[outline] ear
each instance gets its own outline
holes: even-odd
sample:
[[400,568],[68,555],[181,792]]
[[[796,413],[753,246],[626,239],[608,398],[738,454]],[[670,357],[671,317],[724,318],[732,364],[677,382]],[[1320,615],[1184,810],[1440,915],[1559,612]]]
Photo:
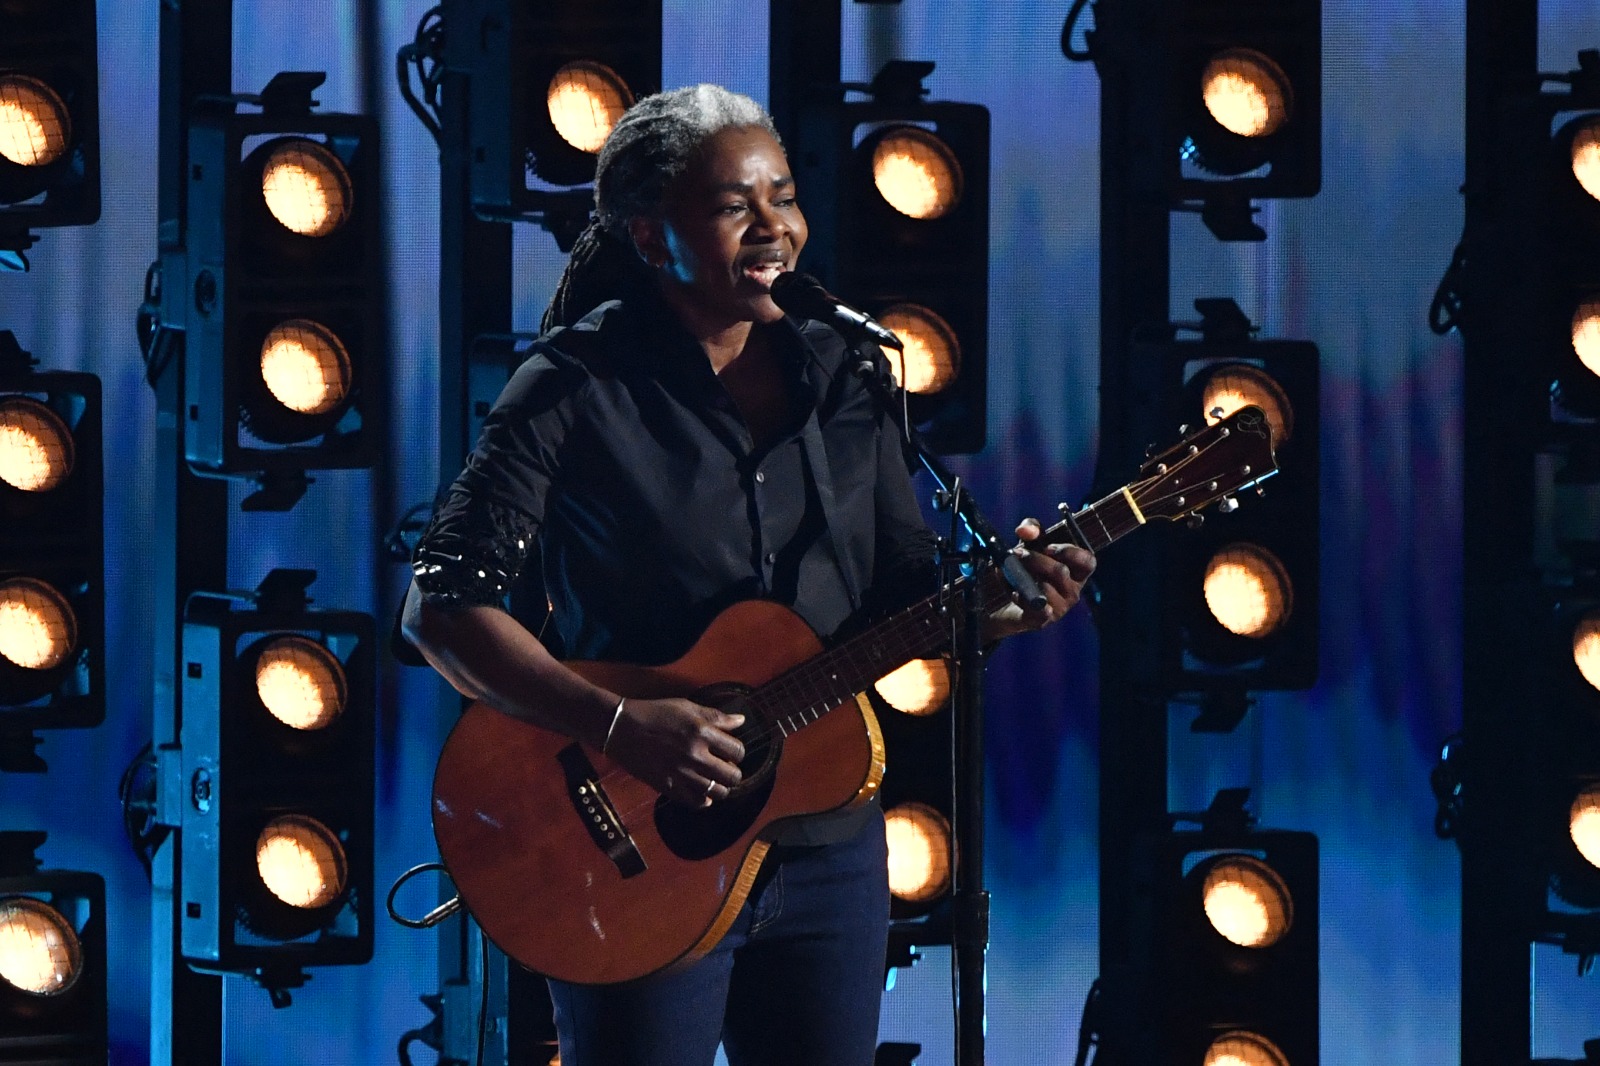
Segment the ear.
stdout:
[[671,255],[666,242],[663,223],[659,220],[642,216],[636,216],[629,221],[629,232],[636,252],[647,265],[653,268],[659,268],[671,262]]

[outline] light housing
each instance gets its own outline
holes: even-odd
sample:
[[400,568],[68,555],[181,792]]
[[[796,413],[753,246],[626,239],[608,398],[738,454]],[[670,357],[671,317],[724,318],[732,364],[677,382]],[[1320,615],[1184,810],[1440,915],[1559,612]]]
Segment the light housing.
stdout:
[[1530,697],[1530,731],[1536,775],[1527,782],[1534,853],[1548,889],[1543,916],[1536,919],[1537,938],[1559,944],[1575,954],[1600,949],[1600,690],[1593,675],[1600,646],[1600,590],[1581,586],[1551,600],[1547,624],[1537,636],[1543,656],[1538,673],[1546,688]]
[[42,869],[32,853],[46,839],[43,832],[0,832],[0,1062],[45,1066],[75,1066],[106,1061],[108,1051],[105,887],[100,875],[84,872]]
[[95,223],[100,213],[97,27],[95,0],[9,0],[0,6],[0,238],[32,228]]
[[1140,839],[1135,848],[1138,890],[1130,914],[1136,948],[1124,1039],[1136,1052],[1127,1061],[1264,1066],[1281,1062],[1313,1066],[1319,1058],[1318,961],[1318,846],[1314,834],[1251,827],[1245,822],[1217,821],[1195,830],[1183,829]]
[[373,947],[373,831],[375,735],[375,645],[373,620],[365,614],[310,609],[300,597],[311,576],[309,571],[275,571],[262,586],[256,610],[239,610],[223,600],[200,596],[191,603],[183,633],[183,757],[182,952],[198,968],[227,972],[366,962]]
[[1547,304],[1529,312],[1538,319],[1541,339],[1533,343],[1549,352],[1547,375],[1555,408],[1566,415],[1585,419],[1600,417],[1600,252],[1600,199],[1584,183],[1600,183],[1600,111],[1587,111],[1570,117],[1558,116],[1559,124],[1549,140],[1544,168],[1546,188],[1532,210],[1544,210],[1542,241],[1548,282],[1540,287]]
[[[919,944],[947,943],[951,878],[953,870],[952,735],[954,674],[944,659],[910,663],[880,680],[888,697],[875,686],[866,693],[883,737],[886,770],[878,794],[889,822],[892,921],[919,929]],[[899,710],[889,699],[906,707]]]
[[1178,200],[1206,199],[1221,192],[1237,197],[1309,197],[1319,192],[1321,175],[1321,0],[1193,0],[1169,7],[1167,109],[1171,193]]
[[[105,710],[104,663],[103,469],[100,380],[92,374],[38,370],[10,333],[0,333],[0,602],[0,739],[25,737],[37,729],[90,727],[103,721]],[[47,654],[32,620],[46,616],[65,616],[56,636],[66,641],[65,654]],[[11,769],[43,769],[24,752],[24,765],[11,765]]]
[[[811,231],[805,263],[826,287],[907,339],[907,377],[924,389],[909,396],[909,411],[926,444],[936,452],[960,453],[980,451],[986,440],[990,153],[989,110],[976,104],[925,101],[896,87],[926,75],[933,65],[898,62],[887,65],[874,81],[874,100],[805,105],[789,155]],[[919,371],[925,351],[949,352],[939,372]],[[902,356],[886,351],[891,370],[900,378]]]
[[471,195],[476,206],[491,213],[522,212],[541,205],[534,179],[552,187],[580,186],[593,181],[599,144],[610,122],[635,101],[661,89],[662,7],[660,0],[559,0],[533,5],[507,0],[454,0],[444,6],[448,25],[474,27],[469,33],[451,34],[447,41],[451,66],[470,73]]
[[282,74],[262,92],[260,112],[241,111],[238,104],[203,109],[190,126],[187,260],[182,269],[188,283],[175,289],[186,334],[184,439],[188,460],[199,468],[226,474],[368,466],[382,447],[388,354],[381,319],[379,144],[376,123],[369,117],[315,112],[310,95],[321,74]]
[[1236,511],[1208,510],[1198,528],[1178,525],[1162,528],[1165,599],[1173,608],[1164,613],[1162,667],[1171,692],[1310,688],[1317,678],[1320,596],[1319,350],[1309,342],[1251,339],[1247,330],[1236,336],[1215,334],[1161,344],[1135,344],[1133,358],[1165,361],[1170,388],[1166,410],[1173,428],[1211,423],[1247,404],[1261,408],[1272,431],[1279,472],[1254,491],[1240,493]]

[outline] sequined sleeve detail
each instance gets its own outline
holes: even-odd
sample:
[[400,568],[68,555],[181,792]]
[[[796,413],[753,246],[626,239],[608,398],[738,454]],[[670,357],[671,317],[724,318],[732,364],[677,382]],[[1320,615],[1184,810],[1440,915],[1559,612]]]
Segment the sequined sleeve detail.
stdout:
[[425,603],[453,609],[475,606],[503,606],[511,587],[528,558],[538,526],[533,518],[513,507],[454,488],[437,509],[414,554],[412,572]]

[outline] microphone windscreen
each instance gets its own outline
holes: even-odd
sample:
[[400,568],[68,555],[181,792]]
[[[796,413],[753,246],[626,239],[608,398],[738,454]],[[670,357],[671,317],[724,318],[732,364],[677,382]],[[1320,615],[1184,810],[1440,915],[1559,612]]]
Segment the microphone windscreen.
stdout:
[[784,272],[776,276],[771,285],[771,297],[779,308],[797,317],[828,321],[836,302],[816,278],[807,274],[794,272]]

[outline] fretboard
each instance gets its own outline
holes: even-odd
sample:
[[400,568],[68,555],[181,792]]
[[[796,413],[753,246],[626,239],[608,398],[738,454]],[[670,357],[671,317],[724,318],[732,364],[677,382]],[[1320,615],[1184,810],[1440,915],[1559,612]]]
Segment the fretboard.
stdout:
[[[914,659],[933,657],[952,643],[952,620],[971,579],[960,578],[928,597],[868,628],[862,633],[789,670],[751,694],[747,709],[786,736],[817,720],[828,711],[847,702],[881,678]],[[1043,531],[1035,544],[1076,543],[1096,553],[1145,523],[1126,487],[1076,512],[1073,516]],[[991,568],[978,579],[978,610],[985,616],[1008,602],[1011,592],[1003,577]]]

